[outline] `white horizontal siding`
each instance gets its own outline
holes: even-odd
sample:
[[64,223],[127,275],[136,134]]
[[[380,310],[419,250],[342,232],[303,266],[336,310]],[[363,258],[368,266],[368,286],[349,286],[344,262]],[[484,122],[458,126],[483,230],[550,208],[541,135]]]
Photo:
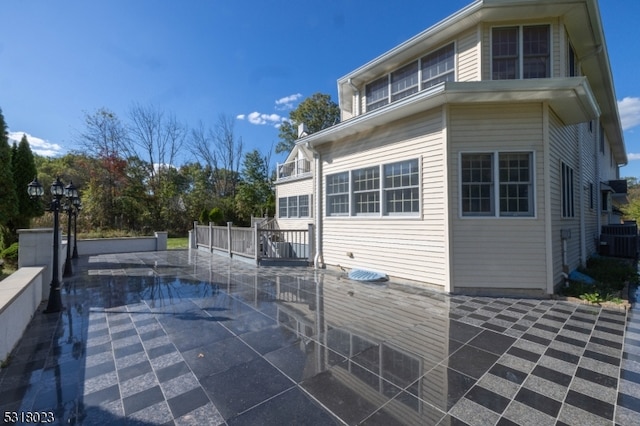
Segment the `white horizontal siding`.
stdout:
[[[550,148],[550,179],[552,234],[553,278],[555,286],[563,281],[563,244],[561,236],[562,229],[571,231],[571,237],[566,243],[568,267],[570,271],[578,267],[580,263],[580,230],[579,211],[581,206],[579,201],[580,181],[580,167],[578,153],[578,125],[565,126],[555,113],[551,112],[549,116]],[[562,188],[561,167],[562,162],[574,169],[574,196],[575,216],[571,218],[562,218]]]
[[363,267],[384,272],[391,276],[445,286],[448,277],[446,226],[446,204],[444,174],[444,146],[442,130],[442,110],[438,109],[402,120],[392,125],[376,128],[350,139],[334,143],[327,151],[322,153],[323,176],[354,169],[418,158],[422,161],[422,214],[412,217],[382,216],[370,217],[326,217],[326,210],[323,215],[323,251],[325,264],[349,267]]
[[480,45],[480,41],[478,38],[479,31],[475,28],[461,35],[460,36],[457,43],[458,58],[457,65],[457,81],[478,81],[480,78],[480,56],[481,52]]
[[[469,288],[494,288],[543,290],[546,285],[546,272],[544,226],[544,189],[542,104],[512,104],[505,106],[486,105],[482,106],[452,106],[450,110],[449,133],[449,168],[452,241],[453,286]],[[459,164],[460,152],[497,152],[517,151],[529,151],[534,153],[535,163],[535,207],[537,218],[479,218],[459,217]]]

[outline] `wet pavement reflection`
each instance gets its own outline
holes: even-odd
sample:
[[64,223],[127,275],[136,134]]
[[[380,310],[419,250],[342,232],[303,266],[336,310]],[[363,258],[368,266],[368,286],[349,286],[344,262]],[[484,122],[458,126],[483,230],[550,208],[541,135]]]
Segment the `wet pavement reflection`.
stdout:
[[223,424],[232,425],[333,424],[408,425],[609,424],[640,424],[640,317],[636,310],[612,310],[560,301],[546,300],[452,296],[428,289],[395,283],[358,283],[332,271],[315,271],[308,268],[258,267],[203,252],[171,251],[80,257],[73,277],[64,281],[63,298],[64,312],[44,315],[40,308],[0,375],[0,408],[19,421],[47,415],[56,424]]

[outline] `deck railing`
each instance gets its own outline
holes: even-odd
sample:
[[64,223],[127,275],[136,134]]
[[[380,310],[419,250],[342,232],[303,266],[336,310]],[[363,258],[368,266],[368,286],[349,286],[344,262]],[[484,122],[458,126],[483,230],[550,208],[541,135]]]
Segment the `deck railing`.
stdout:
[[212,224],[205,226],[194,223],[195,247],[201,249],[205,249],[209,251],[225,252],[231,257],[236,255],[251,259],[260,264],[264,261],[301,261],[310,264],[313,260],[313,224],[309,225],[307,229],[278,229],[276,221],[268,220],[255,223],[253,227],[234,227],[229,223],[225,226],[216,226]]
[[311,172],[310,161],[304,158],[300,158],[281,164],[277,164],[277,179],[283,179],[296,176],[307,174]]

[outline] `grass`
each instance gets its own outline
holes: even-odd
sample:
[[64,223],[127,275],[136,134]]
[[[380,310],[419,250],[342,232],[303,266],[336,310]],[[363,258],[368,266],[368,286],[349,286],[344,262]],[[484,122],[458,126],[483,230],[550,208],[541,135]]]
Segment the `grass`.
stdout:
[[188,247],[188,237],[180,237],[178,238],[168,238],[167,243],[167,248],[168,250],[179,249],[187,249]]

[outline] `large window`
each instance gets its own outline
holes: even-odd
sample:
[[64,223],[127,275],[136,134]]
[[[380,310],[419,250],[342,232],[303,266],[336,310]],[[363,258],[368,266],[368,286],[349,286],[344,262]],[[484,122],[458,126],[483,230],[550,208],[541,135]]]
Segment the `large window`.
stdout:
[[380,171],[378,166],[372,167],[352,171],[352,186],[354,201],[354,213],[359,214],[380,213]]
[[378,79],[366,85],[366,111],[371,111],[401,99],[445,81],[455,81],[455,44],[451,43],[415,61],[405,65]]
[[492,80],[546,78],[551,77],[550,62],[550,25],[536,25],[534,26],[499,27],[492,29]]
[[328,175],[326,179],[326,203],[327,215],[331,216],[336,215],[349,215],[349,172],[337,173],[339,174]]
[[310,196],[308,194],[298,196],[282,197],[278,199],[278,218],[300,218],[309,217],[309,200]]
[[369,167],[327,176],[327,194],[326,199],[328,216],[369,215],[377,216],[384,215],[417,215],[420,211],[420,194],[419,159],[412,159],[399,162]]
[[575,216],[574,207],[574,172],[572,168],[563,162],[561,165],[561,170],[562,200],[562,217],[567,218],[571,218]]
[[385,208],[388,214],[414,213],[419,213],[419,168],[418,159],[384,165]]
[[534,216],[533,165],[533,154],[529,152],[501,152],[499,153],[465,153],[461,155],[460,170],[461,183],[460,188],[461,212],[463,216],[497,216],[503,217],[514,216]]

